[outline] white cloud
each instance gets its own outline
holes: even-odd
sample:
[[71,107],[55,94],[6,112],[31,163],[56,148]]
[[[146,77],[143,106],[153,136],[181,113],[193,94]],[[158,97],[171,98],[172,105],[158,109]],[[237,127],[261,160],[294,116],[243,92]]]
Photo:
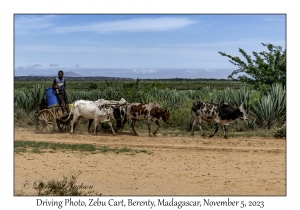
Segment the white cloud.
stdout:
[[214,69],[189,69],[184,71],[185,73],[198,74],[203,72],[204,71],[209,73],[213,73],[218,72]]
[[55,67],[60,66],[57,64],[51,64],[48,66]]
[[212,69],[205,69],[206,73],[207,72],[213,73],[217,71],[213,69]]
[[54,33],[61,33],[84,32],[94,32],[98,33],[119,32],[121,31],[126,32],[130,32],[153,31],[166,31],[183,28],[196,23],[195,21],[189,18],[175,17],[161,17],[159,18],[139,18],[124,20],[106,22],[94,23],[85,25],[65,27],[58,27],[54,28]]
[[53,20],[53,18],[57,17],[54,15],[33,15],[35,16],[29,15],[30,16],[22,15],[23,16],[16,15],[15,18],[15,31],[17,35],[24,34],[33,33],[34,30],[40,29],[44,29],[55,26],[54,25]]
[[39,68],[43,66],[40,64],[35,64],[33,65],[29,65],[28,64],[27,69]]
[[183,72],[188,73],[190,73],[195,74],[200,72],[197,70],[186,70]]
[[17,69],[20,70],[24,70],[26,68],[22,66],[18,66]]

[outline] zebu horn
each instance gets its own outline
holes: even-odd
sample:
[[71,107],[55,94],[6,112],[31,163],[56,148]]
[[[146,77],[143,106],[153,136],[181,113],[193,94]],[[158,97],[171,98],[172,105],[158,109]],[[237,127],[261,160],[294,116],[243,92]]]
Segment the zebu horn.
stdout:
[[125,103],[118,103],[118,105],[123,106],[123,105],[127,105],[130,104],[126,101]]

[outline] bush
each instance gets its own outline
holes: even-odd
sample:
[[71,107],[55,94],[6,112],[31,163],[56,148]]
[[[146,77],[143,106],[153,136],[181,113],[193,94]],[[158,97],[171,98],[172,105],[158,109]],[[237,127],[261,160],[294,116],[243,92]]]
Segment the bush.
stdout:
[[91,83],[89,86],[88,90],[97,89],[97,87],[98,87],[96,83]]
[[276,129],[275,134],[274,132],[274,137],[279,138],[286,138],[286,126],[285,125],[280,128]]

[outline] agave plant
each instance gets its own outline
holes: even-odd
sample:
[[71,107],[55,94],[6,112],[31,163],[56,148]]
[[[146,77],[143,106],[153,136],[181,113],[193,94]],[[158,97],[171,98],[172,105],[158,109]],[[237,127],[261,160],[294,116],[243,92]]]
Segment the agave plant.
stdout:
[[231,90],[227,92],[230,93],[227,95],[228,101],[232,104],[237,107],[243,103],[243,106],[247,113],[249,110],[249,108],[248,103],[250,99],[252,91],[248,88],[247,87],[243,87],[243,88],[233,91],[233,89],[229,89]]
[[30,111],[35,110],[38,105],[44,97],[45,95],[45,88],[43,84],[34,84],[32,89],[30,89],[28,93],[28,97],[31,98],[32,107],[31,107]]
[[256,106],[253,106],[253,108],[254,112],[259,119],[263,122],[267,124],[268,129],[277,121],[284,121],[285,119],[286,113],[286,91],[284,87],[280,84],[274,84],[273,86],[272,84],[270,91],[268,95],[262,97]]
[[27,114],[26,113],[23,109],[16,109],[14,112],[14,121],[16,122],[22,119],[26,118]]
[[35,115],[35,111],[33,111],[27,114],[27,124],[30,125],[34,125],[35,123],[36,118]]
[[89,98],[89,93],[85,91],[68,91],[67,94],[68,98],[68,102],[71,103],[75,102],[77,100],[89,100],[90,96]]
[[98,97],[97,100],[100,98],[102,98],[110,100],[120,100],[120,95],[118,91],[117,91],[112,87],[108,87],[108,88],[102,91],[102,97]]
[[33,101],[31,97],[28,93],[28,91],[15,91],[14,102],[18,108],[18,109],[22,109],[23,111],[28,112],[32,111],[33,105]]

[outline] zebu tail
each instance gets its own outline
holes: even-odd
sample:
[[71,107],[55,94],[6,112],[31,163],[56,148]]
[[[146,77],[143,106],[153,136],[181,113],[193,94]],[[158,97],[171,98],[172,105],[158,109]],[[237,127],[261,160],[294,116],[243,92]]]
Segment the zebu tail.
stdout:
[[69,113],[69,114],[68,118],[67,118],[63,120],[60,121],[65,122],[67,122],[71,117],[74,111],[74,109],[75,101],[72,105],[72,107]]

